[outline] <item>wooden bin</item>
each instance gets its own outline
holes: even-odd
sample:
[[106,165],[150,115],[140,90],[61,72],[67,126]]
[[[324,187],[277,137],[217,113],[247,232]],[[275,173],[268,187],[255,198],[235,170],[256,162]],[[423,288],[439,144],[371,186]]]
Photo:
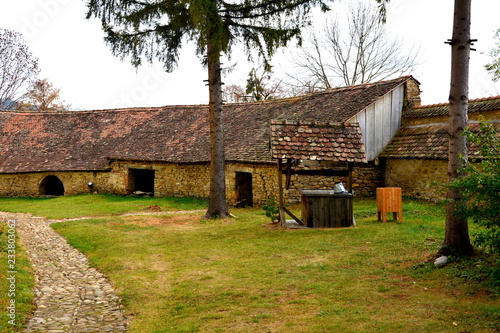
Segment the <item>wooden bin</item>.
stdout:
[[343,194],[335,194],[333,190],[317,189],[319,190],[301,190],[302,194],[302,220],[307,227],[316,228],[348,227],[353,225],[353,195],[349,193]]
[[387,222],[387,213],[393,213],[393,219],[399,221],[397,222],[402,222],[402,192],[401,188],[395,187],[387,187],[385,188],[377,188],[376,191],[377,202],[378,220],[382,220],[383,222]]

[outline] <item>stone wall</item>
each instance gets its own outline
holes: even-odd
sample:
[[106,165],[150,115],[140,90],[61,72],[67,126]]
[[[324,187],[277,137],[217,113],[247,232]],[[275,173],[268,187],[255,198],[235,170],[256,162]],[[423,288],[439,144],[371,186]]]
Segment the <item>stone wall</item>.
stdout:
[[[364,197],[375,195],[376,188],[384,185],[384,173],[382,168],[372,163],[367,164],[356,164],[352,174],[352,184],[354,195]],[[320,189],[324,188],[333,190],[335,183],[341,181],[344,185],[347,190],[348,177],[311,176],[300,175],[302,176],[292,175],[290,189],[288,192],[288,202],[293,203],[301,201],[301,194],[299,189]]]
[[[0,196],[18,196],[35,197],[43,195],[40,190],[42,181],[48,176],[57,176],[64,185],[64,195],[74,195],[91,193],[112,193],[120,195],[131,195],[134,190],[131,184],[131,178],[130,169],[154,170],[154,195],[162,197],[176,196],[181,197],[209,197],[209,163],[191,164],[180,164],[153,162],[114,160],[109,171],[87,172],[54,172],[11,174],[0,174]],[[236,172],[251,173],[253,203],[257,206],[262,206],[269,195],[278,196],[278,173],[276,165],[267,164],[226,163],[226,180],[227,198],[230,205],[235,204],[237,199]],[[291,182],[291,188],[284,193],[286,202],[291,203],[300,202],[301,195],[298,189],[323,188],[332,188],[336,182],[341,181],[347,186],[347,177],[305,176],[299,176],[293,175]],[[383,172],[373,164],[355,166],[353,173],[353,189],[356,196],[369,196],[374,194],[376,187],[380,186],[383,181]],[[87,186],[90,181],[94,187]]]
[[[112,175],[116,180],[111,183],[116,184],[112,190],[115,194],[130,194],[131,190],[129,184],[129,169],[148,169],[155,170],[155,196],[170,197],[168,196],[189,197],[208,197],[210,189],[209,163],[191,164],[178,164],[155,162],[142,162],[116,161],[112,163]],[[237,200],[236,195],[236,172],[246,172],[252,174],[253,200],[255,205],[262,205],[265,201],[266,197],[272,193],[278,193],[277,180],[277,173],[275,165],[259,164],[231,163],[226,163],[226,183],[227,199],[230,204],[235,204]]]
[[90,189],[87,184],[90,182],[100,185],[95,190],[106,193],[112,191],[106,191],[109,186],[109,172],[44,172],[42,173],[3,174],[0,175],[0,196],[8,197],[12,196],[33,197],[40,196],[40,186],[43,180],[49,176],[56,176],[61,180],[64,186],[64,195],[74,195],[86,193],[90,193]]
[[206,197],[209,190],[209,185],[208,164],[182,164],[139,161],[113,161],[111,164],[111,170],[110,181],[108,187],[108,191],[116,194],[123,195],[133,194],[134,190],[131,183],[130,169],[155,170],[154,181],[154,190],[155,196],[165,197],[170,196],[199,197]]
[[405,84],[405,93],[404,100],[403,111],[413,107],[417,106],[421,106],[420,88],[418,83],[413,80],[408,80]]
[[402,187],[403,196],[418,198],[434,201],[439,201],[445,198],[446,194],[445,186],[447,182],[447,160],[404,159],[388,159],[386,162],[385,185],[389,187]]
[[[112,193],[120,195],[127,195],[132,194],[133,190],[131,186],[130,169],[155,170],[154,189],[155,196],[202,197],[209,197],[209,163],[193,164],[179,164],[155,162],[112,161],[110,171],[86,172],[53,172],[10,174],[0,174],[0,196],[8,197],[13,196],[36,197],[44,194],[40,192],[40,185],[47,176],[57,176],[64,185],[64,195],[74,195],[90,193]],[[255,205],[262,205],[268,195],[278,193],[277,170],[275,165],[260,164],[226,163],[226,179],[227,197],[230,204],[236,203],[236,172],[245,172],[251,174],[253,190],[253,200]],[[93,185],[92,189],[87,185],[90,181]]]

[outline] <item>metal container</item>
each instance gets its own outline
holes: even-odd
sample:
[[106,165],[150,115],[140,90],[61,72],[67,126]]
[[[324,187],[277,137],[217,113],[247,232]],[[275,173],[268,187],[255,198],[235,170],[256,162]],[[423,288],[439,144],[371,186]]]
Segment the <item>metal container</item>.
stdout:
[[334,193],[337,194],[342,194],[347,193],[346,189],[345,188],[342,183],[343,182],[339,182],[334,185]]

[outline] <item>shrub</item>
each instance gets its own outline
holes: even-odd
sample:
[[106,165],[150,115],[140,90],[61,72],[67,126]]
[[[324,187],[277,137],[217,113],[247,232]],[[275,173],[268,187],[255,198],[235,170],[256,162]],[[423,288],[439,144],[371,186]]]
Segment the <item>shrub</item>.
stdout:
[[262,207],[265,212],[266,212],[265,215],[270,218],[273,223],[278,221],[279,215],[279,208],[277,199],[275,195],[271,194],[266,198],[266,202],[264,206]]
[[[483,248],[488,252],[492,254],[500,255],[500,141],[499,134],[492,125],[483,121],[480,126],[480,131],[476,132],[467,129],[464,133],[471,144],[477,146],[479,152],[478,156],[472,156],[465,164],[464,170],[467,175],[455,181],[452,185],[460,189],[467,204],[458,209],[457,212],[461,217],[470,218],[475,223],[482,227],[482,231],[474,234],[474,244]],[[496,276],[500,271],[500,264],[497,260],[497,269]]]

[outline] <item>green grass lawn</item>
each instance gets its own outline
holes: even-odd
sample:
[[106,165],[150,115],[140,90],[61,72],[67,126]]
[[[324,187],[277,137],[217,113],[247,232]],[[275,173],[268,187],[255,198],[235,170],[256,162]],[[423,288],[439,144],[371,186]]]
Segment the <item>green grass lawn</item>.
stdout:
[[0,211],[11,212],[28,212],[36,216],[40,216],[55,219],[98,216],[119,215],[126,213],[144,211],[149,207],[154,206],[158,206],[165,210],[181,210],[206,209],[206,200],[195,198],[184,198],[130,197],[111,195],[88,195],[70,196],[47,198],[0,198]]
[[[356,199],[354,205],[357,226],[343,229],[312,229],[282,230],[269,223],[262,209],[232,209],[237,218],[222,220],[201,220],[203,212],[146,216],[115,216],[123,212],[138,211],[155,204],[166,210],[174,210],[177,205],[170,199],[152,198],[147,200],[106,196],[84,196],[53,199],[35,200],[35,205],[0,198],[0,210],[25,211],[56,218],[84,216],[106,216],[54,224],[54,228],[89,257],[91,262],[111,279],[124,301],[126,313],[131,321],[130,331],[139,333],[160,332],[492,332],[499,330],[500,314],[499,291],[485,282],[482,269],[490,264],[484,255],[454,262],[442,269],[434,268],[432,261],[444,238],[444,207],[420,201],[404,200],[403,223],[376,221],[376,203],[374,199]],[[205,202],[182,202],[182,209],[204,208]],[[80,200],[88,200],[89,207],[82,209]],[[298,207],[293,207],[295,213],[300,214]],[[59,208],[51,207],[56,201]]]

